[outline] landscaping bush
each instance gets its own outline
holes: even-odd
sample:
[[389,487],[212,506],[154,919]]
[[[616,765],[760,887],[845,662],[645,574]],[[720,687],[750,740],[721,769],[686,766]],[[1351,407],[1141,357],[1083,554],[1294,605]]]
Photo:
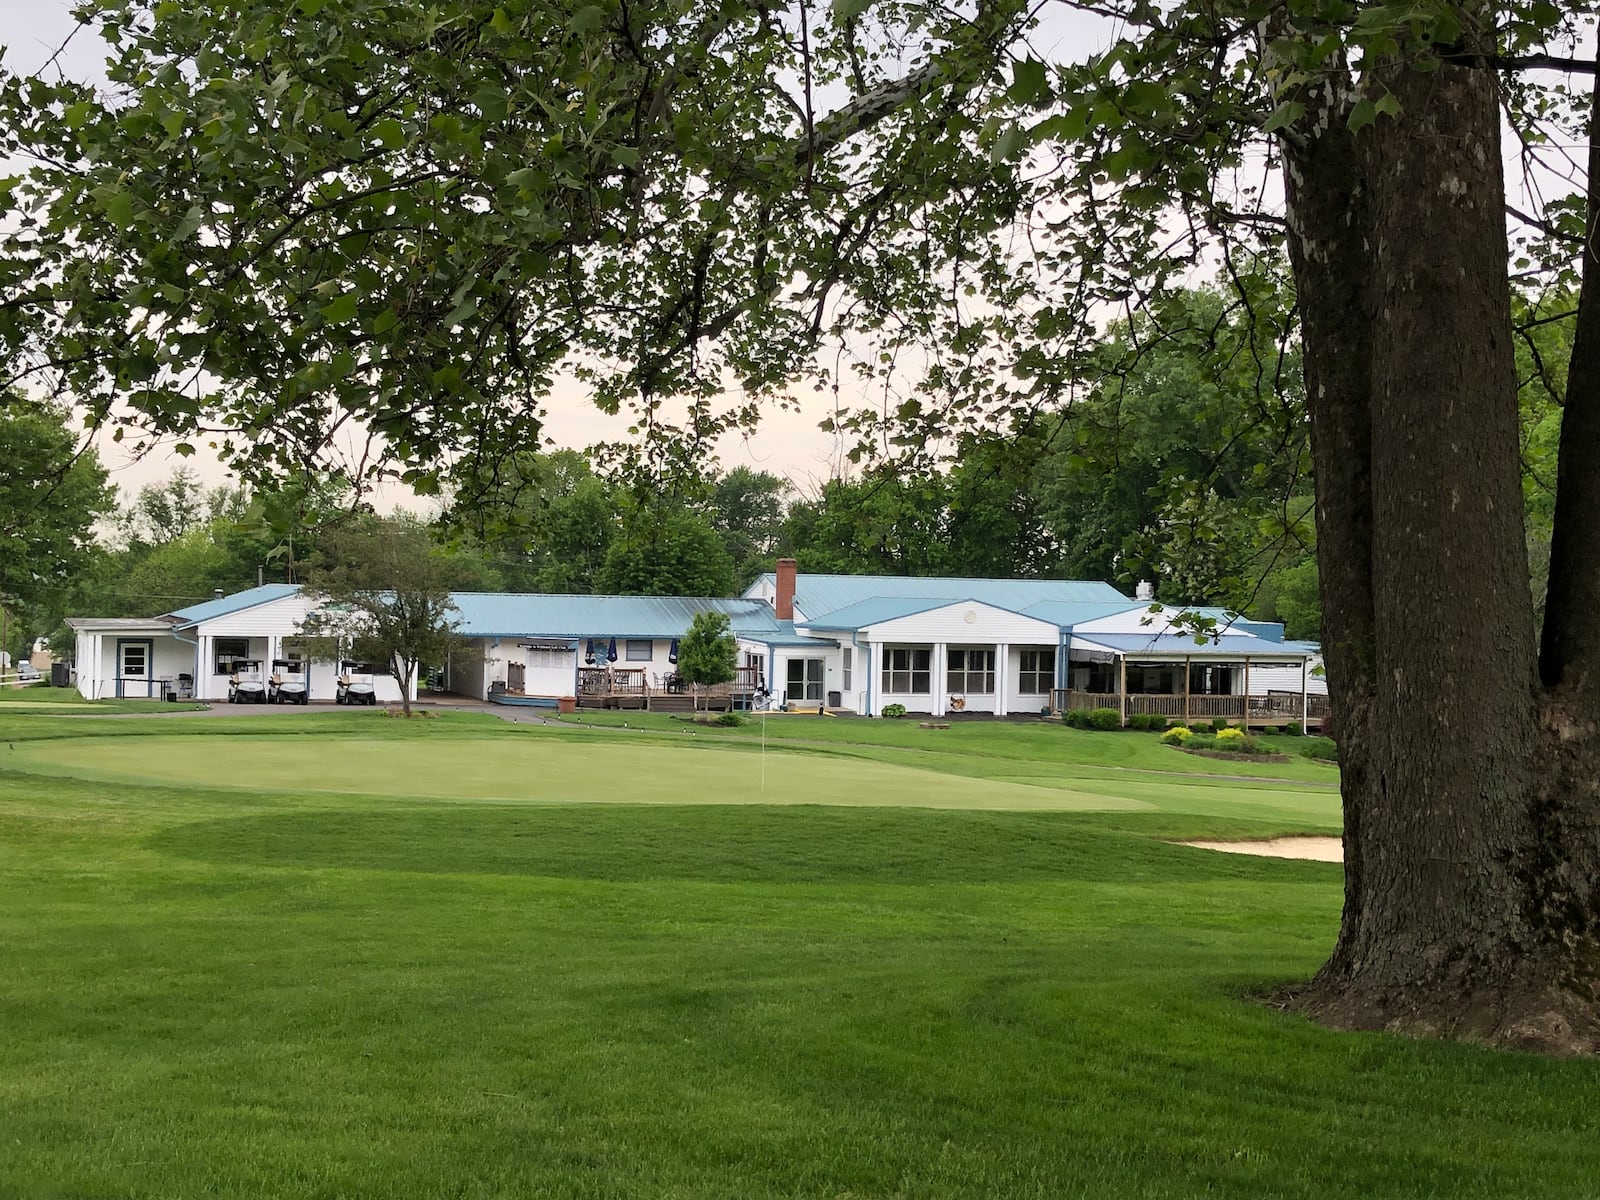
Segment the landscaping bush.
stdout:
[[732,727],[742,726],[745,722],[745,718],[738,714],[733,712],[725,712],[717,717],[714,723],[719,726]]
[[902,704],[896,703],[892,703],[883,707],[882,716],[886,718],[896,718],[903,717],[906,713],[906,707]]
[[1211,722],[1211,727],[1214,732],[1219,732],[1229,727],[1228,719],[1221,717],[1215,717]]
[[1284,726],[1283,731],[1285,735],[1293,737],[1299,737],[1304,736],[1305,731],[1303,725],[1299,722],[1291,722]]
[[1122,719],[1119,709],[1103,707],[1090,710],[1088,716],[1090,727],[1097,730],[1106,731],[1121,729]]
[[1149,713],[1136,713],[1129,716],[1127,726],[1131,729],[1145,731],[1164,731],[1167,727],[1167,719],[1164,715]]
[[1180,724],[1169,729],[1162,735],[1161,740],[1165,745],[1186,746],[1196,736],[1193,730],[1184,725]]
[[1064,724],[1070,728],[1087,730],[1091,728],[1087,710],[1067,710],[1060,715]]
[[1300,753],[1309,758],[1332,762],[1338,762],[1337,746],[1333,739],[1327,737],[1320,736],[1307,739],[1307,744],[1301,748]]

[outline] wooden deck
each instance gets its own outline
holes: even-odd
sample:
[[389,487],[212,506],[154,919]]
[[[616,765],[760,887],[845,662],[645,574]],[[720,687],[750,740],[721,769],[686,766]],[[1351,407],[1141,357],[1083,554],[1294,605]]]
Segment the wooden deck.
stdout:
[[1152,713],[1189,722],[1208,723],[1218,718],[1258,727],[1282,726],[1303,721],[1308,728],[1322,726],[1330,715],[1326,695],[1306,695],[1303,712],[1301,693],[1275,692],[1262,695],[1162,694],[1140,694],[1098,693],[1056,690],[1051,703],[1059,711],[1108,707],[1122,710],[1126,715]]
[[578,671],[577,707],[662,712],[720,711],[750,708],[763,683],[759,674],[746,668],[739,669],[734,680],[726,683],[695,688],[669,676],[638,669],[584,668]]

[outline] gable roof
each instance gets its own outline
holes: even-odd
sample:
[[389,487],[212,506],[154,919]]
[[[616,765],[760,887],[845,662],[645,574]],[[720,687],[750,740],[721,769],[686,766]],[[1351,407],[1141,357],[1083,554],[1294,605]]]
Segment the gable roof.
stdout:
[[300,592],[301,584],[274,583],[260,586],[177,610],[166,615],[177,620],[179,626],[184,627],[276,601]]
[[467,637],[624,637],[667,639],[683,636],[697,612],[709,611],[727,614],[733,634],[759,641],[782,632],[771,607],[763,601],[720,598],[491,593],[452,593],[458,612],[458,632]]
[[[795,604],[808,623],[820,626],[844,610],[867,601],[926,601],[924,608],[904,610],[902,615],[968,599],[1026,615],[1028,606],[1048,601],[1116,604],[1126,609],[1134,603],[1111,585],[1103,582],[1050,579],[1027,580],[937,577],[881,576],[799,573],[796,580]],[[767,572],[751,588],[775,586],[775,575]]]
[[1090,633],[1074,635],[1071,642],[1074,650],[1120,655],[1135,660],[1147,655],[1169,659],[1192,658],[1220,658],[1237,659],[1247,657],[1283,662],[1296,662],[1312,656],[1311,652],[1287,647],[1282,643],[1245,633],[1231,633],[1205,638],[1202,643],[1190,634],[1146,634]]

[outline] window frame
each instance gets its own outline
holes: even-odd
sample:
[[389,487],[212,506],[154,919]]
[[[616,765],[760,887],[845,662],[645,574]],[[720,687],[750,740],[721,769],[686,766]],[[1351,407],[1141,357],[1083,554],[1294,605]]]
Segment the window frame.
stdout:
[[884,647],[884,658],[881,675],[883,693],[889,695],[932,696],[932,647],[902,645]]
[[[654,662],[654,647],[655,643],[653,639],[625,639],[623,662]],[[636,652],[636,647],[645,647],[645,651],[642,655]]]
[[[947,648],[946,677],[947,690],[952,695],[992,696],[995,692],[995,670],[996,656],[994,647],[959,646]],[[973,665],[972,658],[978,659],[977,665]]]
[[[213,675],[232,675],[236,661],[251,660],[250,641],[249,637],[214,637],[212,643]],[[224,663],[223,645],[236,645],[244,647],[240,652],[226,654],[228,662]]]
[[[1056,675],[1055,664],[1057,650],[1052,647],[1023,648],[1019,651],[1018,694],[1026,696],[1045,696],[1054,692]],[[1036,686],[1030,688],[1030,681]],[[1031,657],[1032,665],[1028,665]]]

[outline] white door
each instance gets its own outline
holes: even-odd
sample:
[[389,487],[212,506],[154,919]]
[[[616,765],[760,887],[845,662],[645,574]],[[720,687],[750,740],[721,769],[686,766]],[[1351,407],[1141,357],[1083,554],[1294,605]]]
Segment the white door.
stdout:
[[821,702],[825,664],[823,659],[813,659],[789,659],[787,665],[787,701],[792,702]]
[[142,641],[128,641],[119,643],[118,658],[118,683],[117,694],[121,696],[147,698],[155,695],[151,678],[151,643]]

